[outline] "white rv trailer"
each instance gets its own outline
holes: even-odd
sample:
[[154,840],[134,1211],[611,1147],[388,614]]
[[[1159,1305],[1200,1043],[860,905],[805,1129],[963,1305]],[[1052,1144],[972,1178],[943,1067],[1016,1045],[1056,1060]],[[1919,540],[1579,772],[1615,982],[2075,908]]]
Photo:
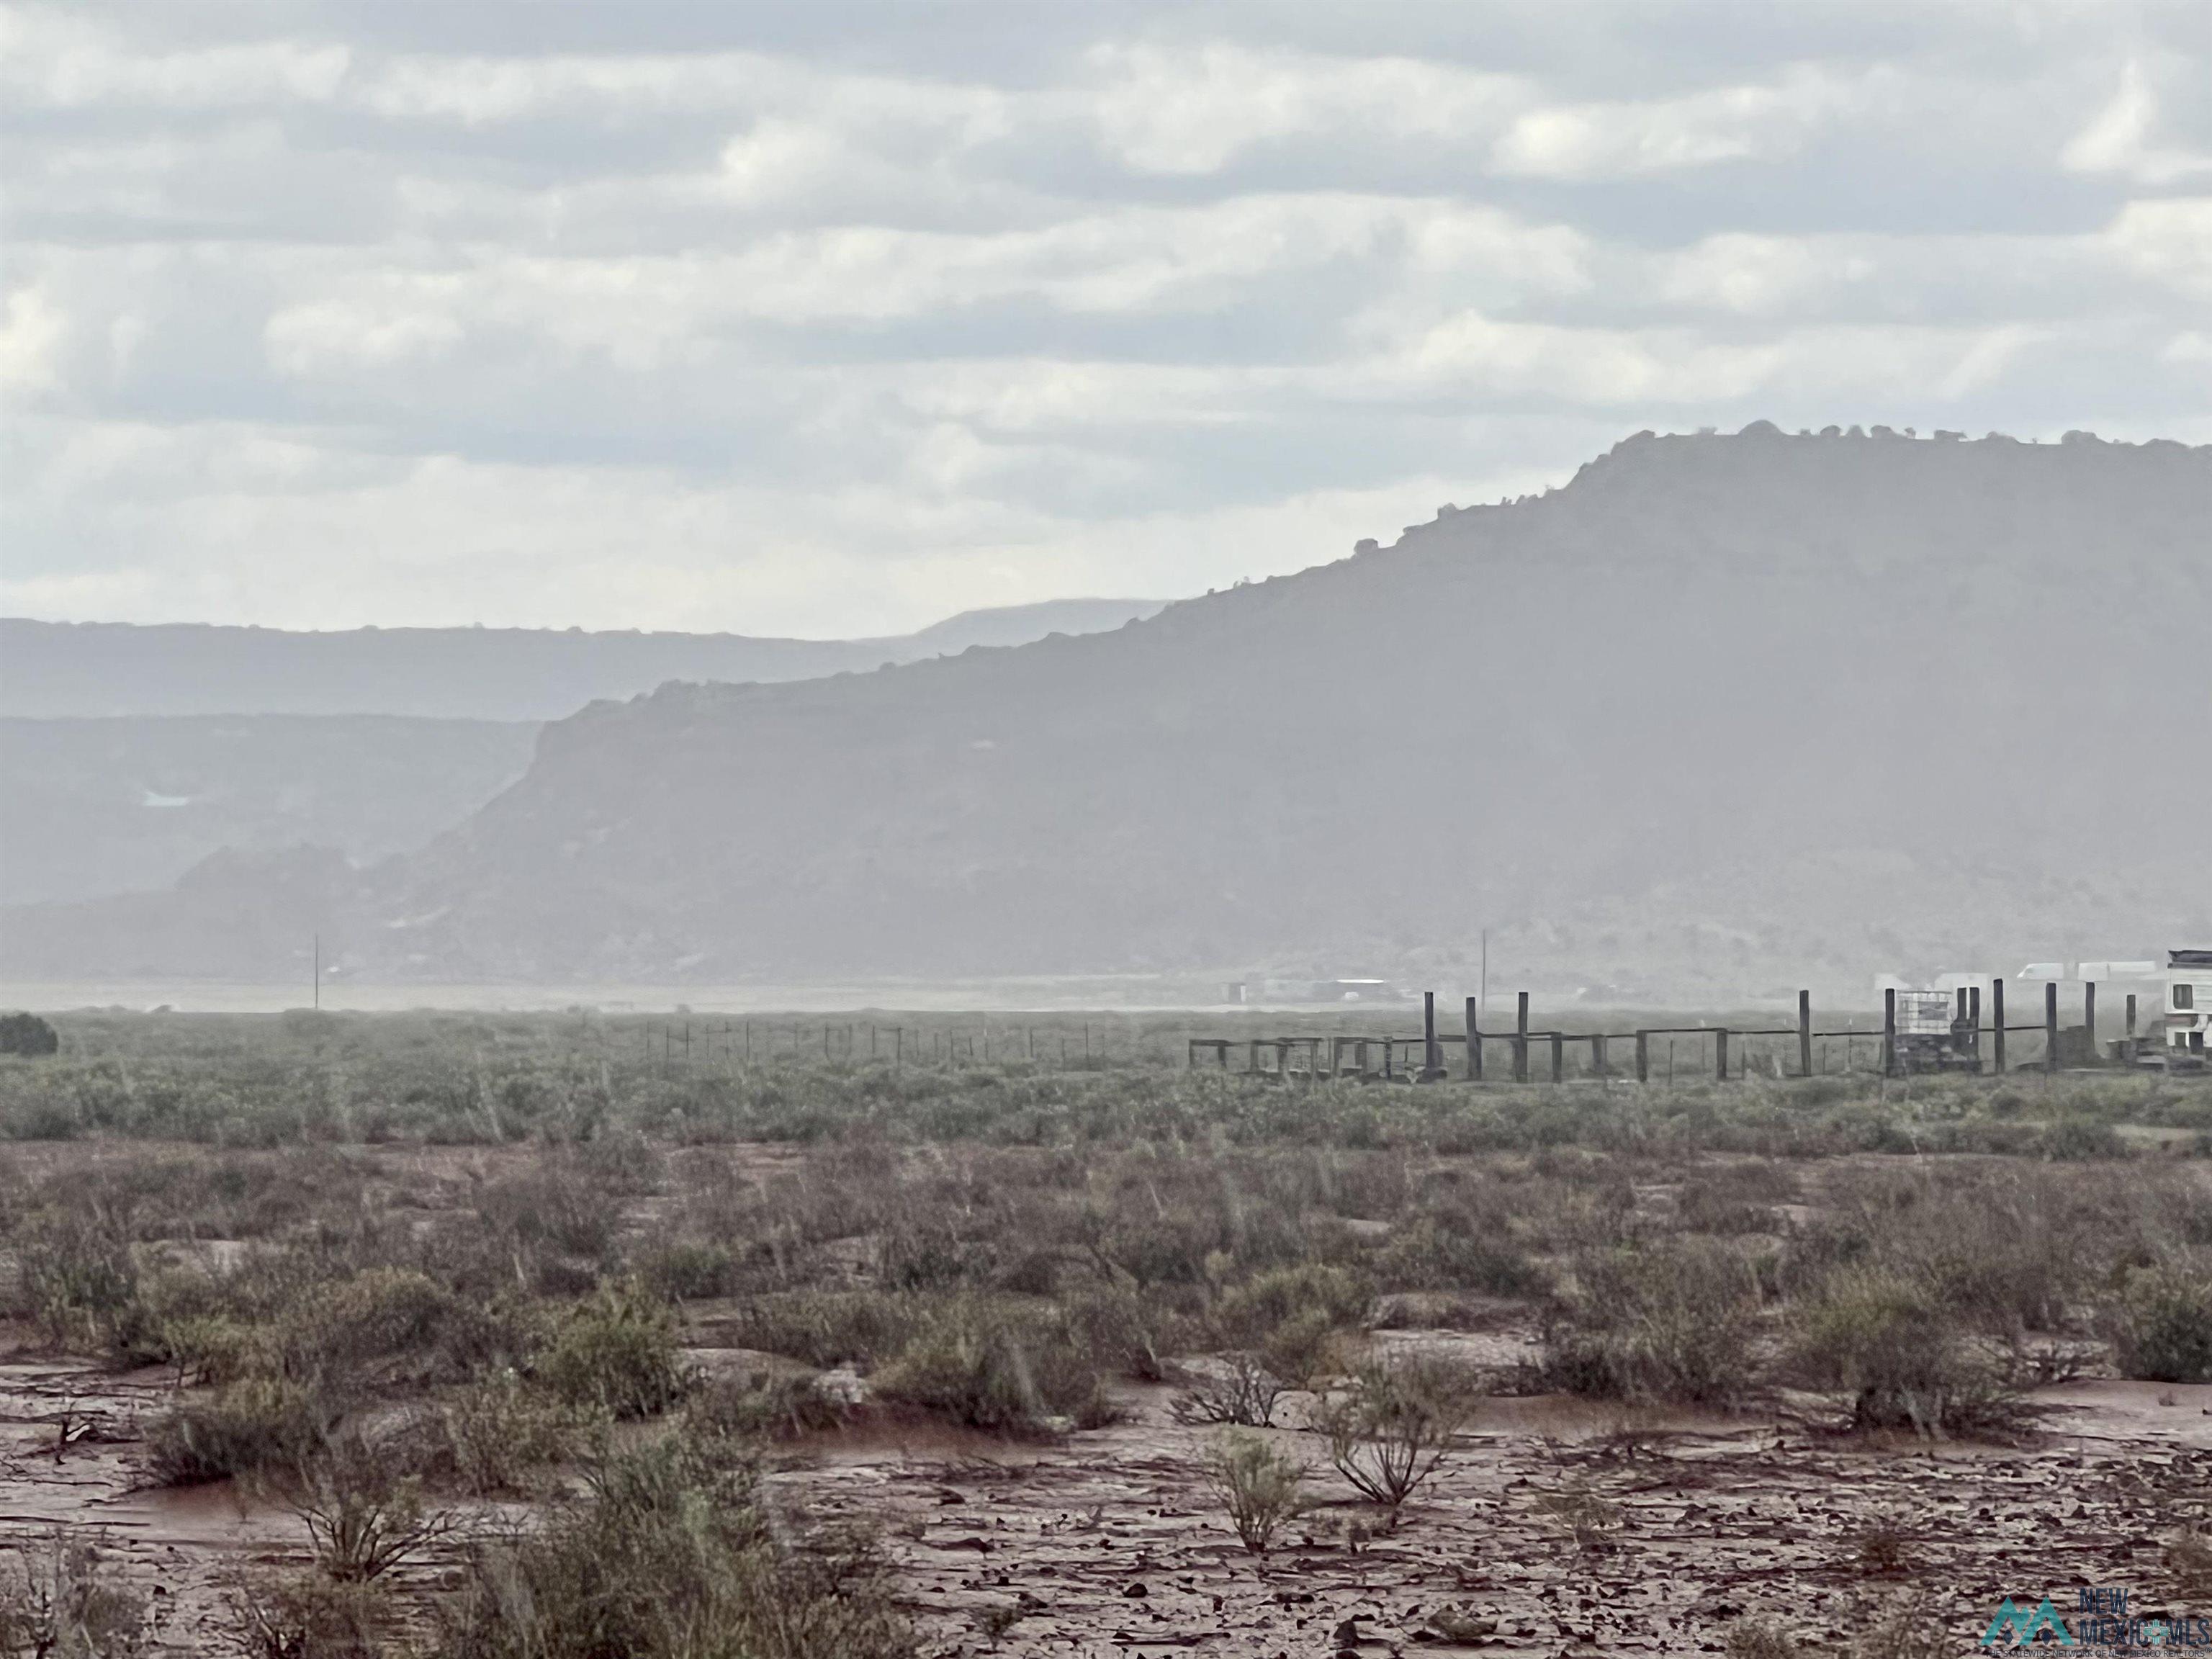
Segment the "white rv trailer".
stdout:
[[2168,1055],[2205,1056],[2208,1047],[2208,1033],[2212,1033],[2212,950],[2170,950],[2164,1027]]

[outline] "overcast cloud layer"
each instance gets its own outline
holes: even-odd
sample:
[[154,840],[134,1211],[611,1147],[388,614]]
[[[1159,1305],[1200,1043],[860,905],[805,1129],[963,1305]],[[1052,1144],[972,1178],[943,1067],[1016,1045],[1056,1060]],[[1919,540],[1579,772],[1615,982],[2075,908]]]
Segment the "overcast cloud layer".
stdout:
[[2212,6],[1192,8],[604,6],[9,7],[3,15],[3,604],[12,614],[87,619],[677,627],[822,635],[892,632],[963,607],[1079,593],[1181,594],[1329,559],[1436,508],[1540,489],[1628,432],[1772,420],[2212,441]]

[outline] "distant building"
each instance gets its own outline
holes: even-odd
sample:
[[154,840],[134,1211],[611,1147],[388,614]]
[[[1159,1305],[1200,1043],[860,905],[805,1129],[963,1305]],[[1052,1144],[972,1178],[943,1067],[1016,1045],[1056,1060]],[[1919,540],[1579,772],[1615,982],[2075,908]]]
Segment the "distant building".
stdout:
[[2167,1049],[2200,1056],[2206,1053],[2208,1031],[2212,1031],[2212,950],[2170,950],[2164,1027]]

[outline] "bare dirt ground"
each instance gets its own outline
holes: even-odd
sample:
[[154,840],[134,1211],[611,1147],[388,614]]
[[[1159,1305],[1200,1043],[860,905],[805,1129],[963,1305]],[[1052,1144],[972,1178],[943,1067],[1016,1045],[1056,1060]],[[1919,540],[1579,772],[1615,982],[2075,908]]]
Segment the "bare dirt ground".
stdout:
[[[936,1653],[1024,1656],[1681,1653],[1717,1650],[1732,1619],[1768,1615],[1810,1638],[1846,1638],[1890,1597],[1924,1595],[1922,1615],[1970,1651],[2002,1599],[2051,1595],[2069,1607],[2077,1586],[2126,1586],[2137,1615],[2159,1612],[2159,1501],[2212,1489],[2212,1388],[2094,1381],[2040,1390],[2043,1429],[2018,1448],[1838,1437],[1797,1418],[1633,1413],[1548,1397],[1486,1401],[1438,1475],[1391,1527],[1328,1470],[1319,1439],[1291,1429],[1274,1432],[1314,1465],[1318,1505],[1260,1557],[1243,1551],[1200,1482],[1198,1461],[1210,1431],[1173,1424],[1164,1388],[1124,1390],[1125,1421],[1051,1445],[1018,1445],[939,1428],[858,1430],[815,1439],[787,1455],[772,1484],[797,1509],[880,1525],[913,1609]],[[304,1565],[306,1535],[290,1515],[242,1503],[228,1486],[149,1491],[138,1474],[135,1425],[168,1397],[168,1377],[18,1356],[0,1370],[0,1543],[34,1548],[59,1524],[94,1534],[109,1567],[152,1597],[158,1638],[171,1653],[223,1652],[224,1584],[240,1565]],[[451,1553],[415,1564],[409,1580],[427,1590],[452,1570]],[[1869,1535],[1887,1528],[1893,1560]]]

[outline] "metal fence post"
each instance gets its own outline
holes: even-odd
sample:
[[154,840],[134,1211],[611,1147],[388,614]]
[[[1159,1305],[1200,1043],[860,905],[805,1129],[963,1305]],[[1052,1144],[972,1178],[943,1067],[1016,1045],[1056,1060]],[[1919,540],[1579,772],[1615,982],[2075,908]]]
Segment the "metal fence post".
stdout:
[[1884,991],[1884,1013],[1881,1060],[1882,1076],[1887,1077],[1895,1075],[1897,1064],[1896,1035],[1896,991],[1893,987]]
[[2046,1042],[2045,1071],[2055,1073],[2059,1068],[2057,996],[2058,987],[2055,980],[2045,982],[2045,1022]]

